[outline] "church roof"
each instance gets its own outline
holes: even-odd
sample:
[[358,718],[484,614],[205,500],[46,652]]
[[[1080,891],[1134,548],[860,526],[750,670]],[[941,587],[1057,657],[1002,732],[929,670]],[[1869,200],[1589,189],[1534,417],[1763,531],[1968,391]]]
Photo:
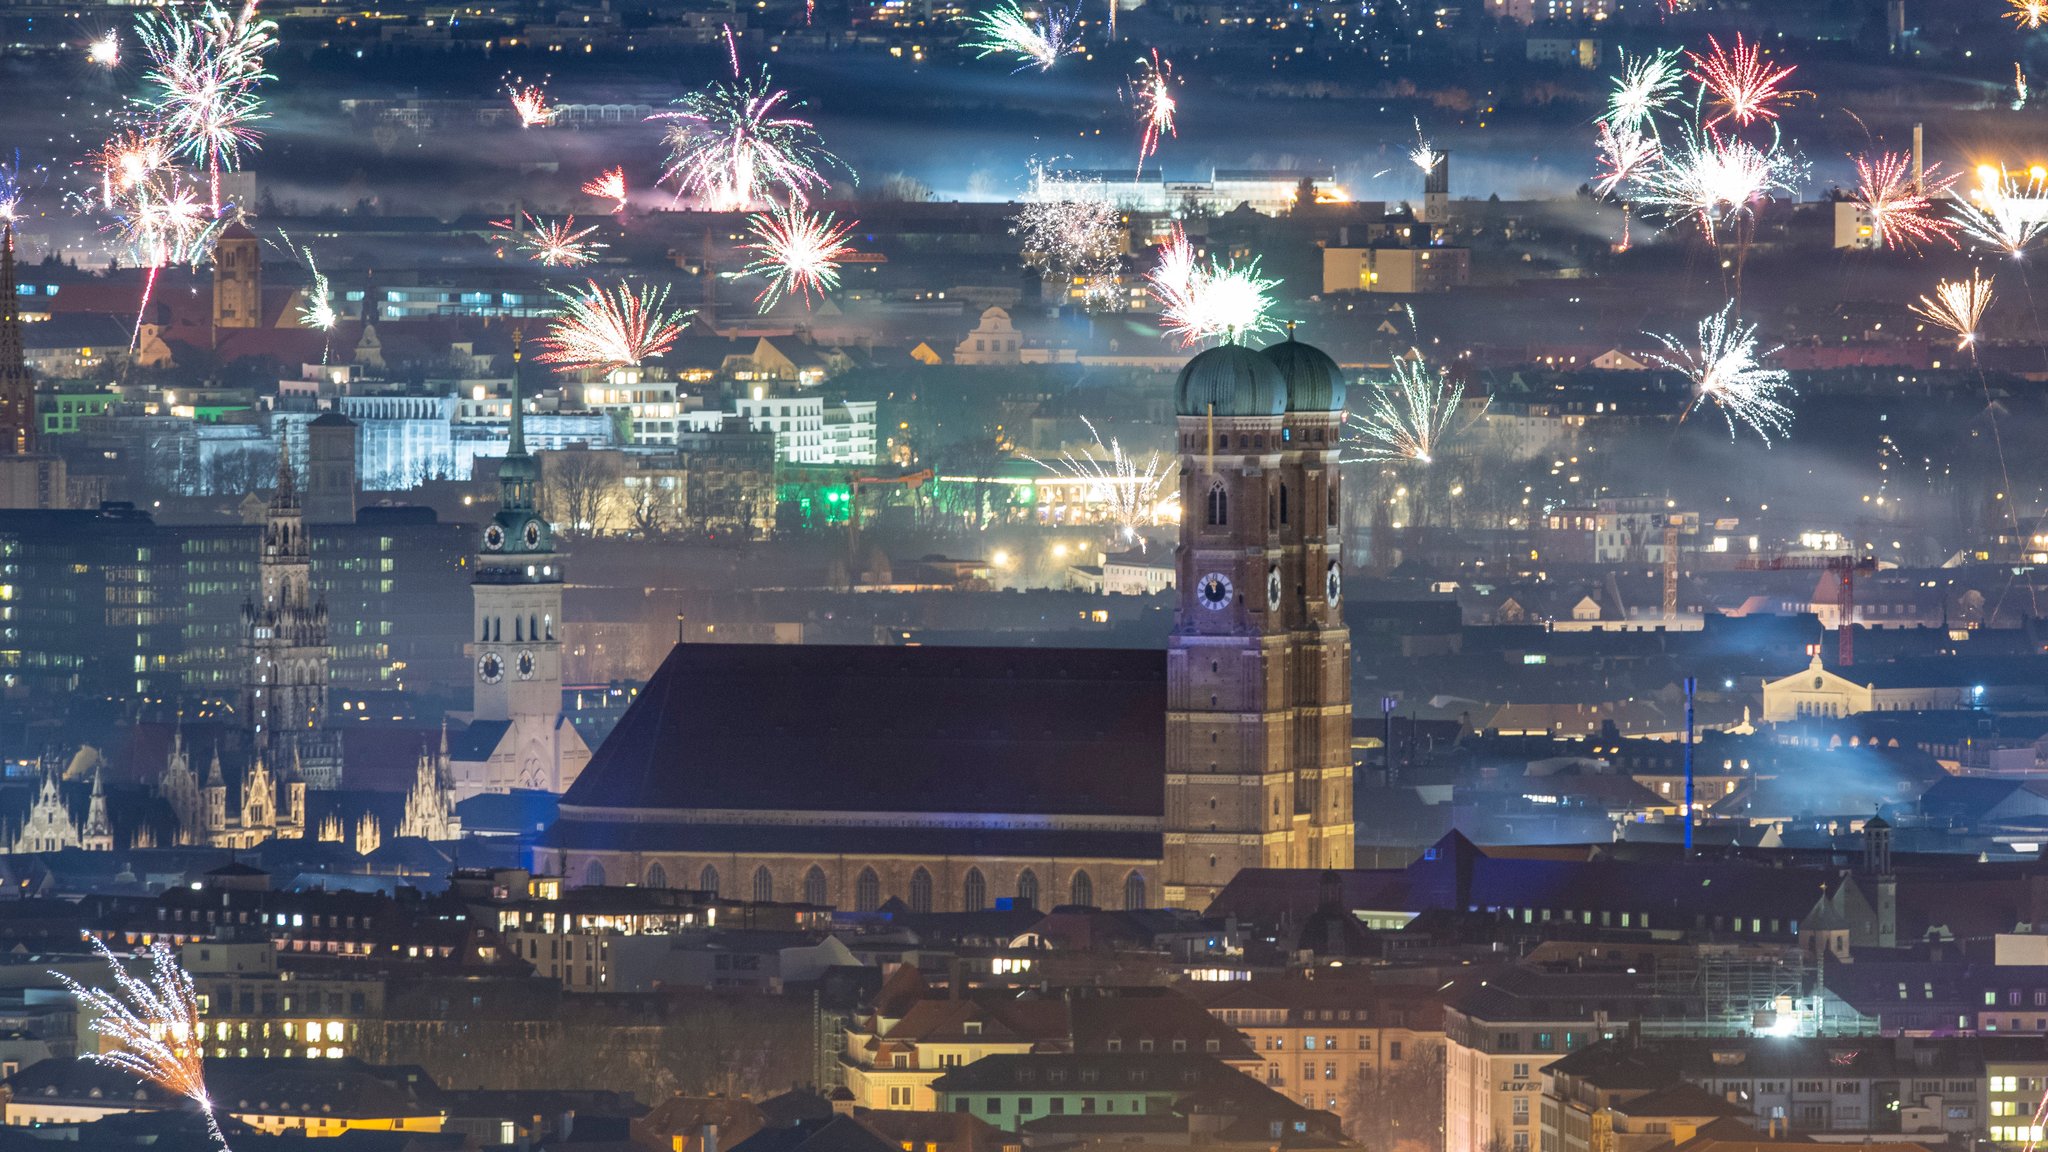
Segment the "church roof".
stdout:
[[1180,370],[1175,389],[1177,413],[1182,416],[1253,417],[1276,417],[1284,414],[1288,404],[1288,385],[1279,368],[1265,355],[1237,344],[1224,344],[1197,354]]
[[1158,819],[1164,810],[1166,675],[1165,656],[1158,650],[699,645],[677,645],[563,798],[565,818],[593,809],[733,809],[1055,814]]

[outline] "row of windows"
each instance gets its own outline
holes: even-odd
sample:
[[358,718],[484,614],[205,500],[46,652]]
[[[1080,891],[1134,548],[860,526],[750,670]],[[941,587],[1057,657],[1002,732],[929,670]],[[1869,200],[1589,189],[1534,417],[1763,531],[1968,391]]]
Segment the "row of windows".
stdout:
[[[927,869],[919,866],[911,876],[906,902],[912,912],[927,913],[934,910],[934,879]],[[854,888],[854,910],[869,913],[882,905],[880,876],[869,866],[858,875]],[[988,906],[987,880],[979,868],[970,868],[961,883],[962,910],[979,912]],[[802,880],[801,902],[822,905],[830,903],[828,877],[822,867],[813,864]],[[1124,910],[1144,910],[1148,905],[1147,881],[1142,873],[1134,870],[1126,876],[1123,890]],[[758,902],[774,902],[778,897],[771,869],[758,865],[751,875],[751,899]],[[1068,903],[1093,907],[1095,900],[1092,877],[1084,870],[1075,872],[1070,884]],[[1040,885],[1034,871],[1027,868],[1019,875],[1015,899],[1021,905],[1037,907]],[[722,876],[716,866],[706,864],[698,874],[698,890],[720,893]],[[651,888],[667,888],[671,884],[666,869],[659,861],[648,865],[644,883]],[[584,884],[599,887],[608,881],[602,862],[592,859],[584,867]]]

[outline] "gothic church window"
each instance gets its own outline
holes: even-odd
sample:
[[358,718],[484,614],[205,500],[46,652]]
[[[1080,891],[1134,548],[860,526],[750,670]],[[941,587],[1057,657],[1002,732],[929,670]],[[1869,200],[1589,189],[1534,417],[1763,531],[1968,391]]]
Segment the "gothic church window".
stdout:
[[963,901],[962,906],[964,911],[975,912],[983,910],[986,904],[986,883],[983,875],[978,868],[971,868],[966,875],[963,884]]
[[662,889],[668,888],[668,879],[665,869],[659,861],[649,864],[647,869],[645,884],[647,888]]
[[774,885],[772,872],[765,866],[758,866],[753,875],[752,885],[753,899],[757,902],[770,902],[774,900]]
[[879,878],[872,867],[865,867],[857,877],[855,891],[855,909],[859,912],[873,912],[880,906]]
[[700,872],[698,886],[701,890],[712,893],[717,893],[720,888],[720,875],[716,867],[707,864]]
[[913,874],[910,882],[909,903],[912,913],[928,913],[932,911],[932,879],[930,874],[924,867],[919,867]]
[[826,877],[822,869],[814,865],[807,872],[804,881],[804,902],[821,906],[827,902],[828,890]]
[[1216,482],[1209,490],[1207,505],[1207,525],[1219,527],[1227,525],[1228,499],[1226,489],[1222,483]]
[[583,882],[585,886],[603,886],[606,881],[605,869],[598,860],[592,859],[586,863]]
[[1093,907],[1094,897],[1091,879],[1086,871],[1076,871],[1070,886],[1070,904]]
[[1016,900],[1026,908],[1035,908],[1038,900],[1039,886],[1035,872],[1027,868],[1019,875]]
[[1146,882],[1144,876],[1135,870],[1127,876],[1124,888],[1124,907],[1126,911],[1144,910],[1146,906]]

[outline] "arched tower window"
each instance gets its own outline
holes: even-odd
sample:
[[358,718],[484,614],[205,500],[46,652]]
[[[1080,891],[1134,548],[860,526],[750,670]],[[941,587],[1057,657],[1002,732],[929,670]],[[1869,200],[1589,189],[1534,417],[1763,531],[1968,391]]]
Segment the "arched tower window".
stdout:
[[753,875],[752,885],[753,899],[757,902],[770,902],[774,900],[774,882],[772,872],[764,865],[757,867]]
[[716,894],[720,887],[720,876],[716,867],[708,864],[699,872],[698,886],[701,890]]
[[657,889],[664,889],[668,887],[668,878],[664,866],[658,861],[649,865],[646,871],[645,883],[646,887]]
[[1094,899],[1092,880],[1085,870],[1075,872],[1070,887],[1070,904],[1093,907]]
[[1140,872],[1133,871],[1127,876],[1124,887],[1124,910],[1129,911],[1145,910],[1146,906],[1146,880]]
[[521,642],[524,638],[521,619],[515,616],[515,642]]
[[1338,488],[1336,483],[1332,482],[1328,487],[1328,499],[1327,524],[1333,527],[1338,524],[1339,510]]
[[803,883],[803,898],[806,903],[817,905],[827,904],[828,886],[826,875],[820,867],[814,865],[806,873]]
[[1284,483],[1279,486],[1278,505],[1278,515],[1279,523],[1285,526],[1289,521],[1289,489]]
[[1021,872],[1018,879],[1016,901],[1025,907],[1036,908],[1039,895],[1039,883],[1034,871],[1028,868]]
[[584,886],[603,886],[606,881],[606,874],[603,865],[596,858],[588,861],[584,870],[583,879]]
[[529,639],[538,641],[540,637],[538,617],[530,615],[527,624],[527,634]]
[[855,889],[855,909],[860,912],[874,912],[880,904],[879,878],[872,867],[865,867],[857,877]]
[[970,868],[963,881],[963,895],[962,910],[969,912],[977,912],[983,910],[986,904],[986,887],[985,878],[978,868]]
[[1221,481],[1217,481],[1210,488],[1207,501],[1207,524],[1211,526],[1227,526],[1228,504],[1227,490]]
[[912,875],[909,890],[909,903],[911,911],[917,913],[928,913],[932,911],[932,877],[925,868],[919,867]]

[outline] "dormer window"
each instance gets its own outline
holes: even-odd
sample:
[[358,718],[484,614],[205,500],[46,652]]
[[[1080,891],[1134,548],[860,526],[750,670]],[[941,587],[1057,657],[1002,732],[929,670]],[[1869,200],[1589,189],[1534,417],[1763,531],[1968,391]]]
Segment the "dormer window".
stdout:
[[967,1021],[963,1023],[963,1031],[965,1035],[972,1036],[978,1036],[982,1035],[982,1022],[978,1021]]

